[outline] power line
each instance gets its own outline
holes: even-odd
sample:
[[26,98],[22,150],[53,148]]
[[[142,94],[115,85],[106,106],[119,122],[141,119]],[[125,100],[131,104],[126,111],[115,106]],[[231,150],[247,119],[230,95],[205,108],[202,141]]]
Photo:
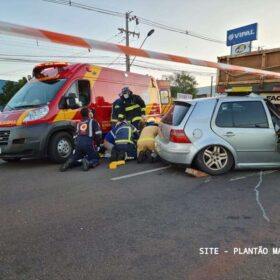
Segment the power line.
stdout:
[[209,37],[209,36],[196,33],[192,31],[188,30],[181,29],[176,27],[172,27],[167,25],[156,22],[140,17],[138,17],[139,21],[143,24],[159,28],[165,30],[174,32],[190,36],[205,40],[217,43],[224,44],[225,44],[225,41],[223,41]]
[[[192,31],[175,27],[174,27],[164,24],[140,17],[137,16],[137,19],[143,24],[161,29],[186,35],[200,39],[208,41],[225,45],[225,41],[220,40],[213,38],[210,37],[206,35],[197,33]],[[42,1],[65,5],[72,7],[76,7],[79,8],[93,11],[98,12],[104,14],[120,17],[125,17],[125,13],[122,13],[110,10],[103,9],[92,6],[80,4],[72,1],[60,0],[62,1],[56,0],[44,0]]]
[[57,4],[68,5],[71,7],[75,7],[84,9],[101,13],[105,14],[119,17],[123,18],[125,15],[124,13],[116,12],[117,11],[108,10],[96,7],[91,6],[78,3],[71,1],[61,0],[63,1],[55,0],[42,0],[46,2],[51,2]]
[[[211,72],[199,71],[198,69],[197,71],[193,70],[189,71],[188,69],[182,69],[180,66],[180,69],[164,67],[162,65],[158,65],[151,63],[152,66],[148,65],[143,65],[138,63],[137,65],[137,63],[132,65],[139,68],[153,70],[157,71],[174,73],[175,72],[181,72],[183,71],[187,73],[197,75],[204,76],[215,75],[215,73]],[[41,60],[36,57],[32,58],[32,57],[28,58],[10,57],[1,56],[0,54],[0,61],[14,63],[32,64],[37,63],[42,63],[42,60]],[[123,62],[111,62],[111,65],[121,66],[125,65],[124,59],[123,57]],[[105,66],[107,67],[108,63],[109,62],[103,61],[98,61],[100,62],[95,62],[95,64]],[[69,61],[67,62],[73,63],[77,63],[77,61]],[[44,62],[50,62],[53,60],[44,60]],[[4,75],[6,74],[0,73],[0,75]],[[139,61],[140,63],[143,61]],[[83,63],[85,62],[80,62]]]

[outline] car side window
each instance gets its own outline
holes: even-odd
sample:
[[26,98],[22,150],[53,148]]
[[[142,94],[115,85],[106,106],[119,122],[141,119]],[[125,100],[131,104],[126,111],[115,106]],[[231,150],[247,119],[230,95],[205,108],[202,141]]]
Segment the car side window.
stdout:
[[226,103],[222,103],[219,109],[218,114],[216,120],[216,125],[220,127],[233,127],[233,118],[232,107],[232,103],[228,102]]
[[270,109],[269,108],[269,113],[270,113],[273,125],[276,132],[279,131],[280,127],[280,119],[278,115],[273,111]]
[[268,128],[269,126],[267,118],[262,102],[258,101],[240,101],[236,102],[226,102],[222,103],[219,109],[216,120],[216,125],[220,127],[225,127],[248,128]]

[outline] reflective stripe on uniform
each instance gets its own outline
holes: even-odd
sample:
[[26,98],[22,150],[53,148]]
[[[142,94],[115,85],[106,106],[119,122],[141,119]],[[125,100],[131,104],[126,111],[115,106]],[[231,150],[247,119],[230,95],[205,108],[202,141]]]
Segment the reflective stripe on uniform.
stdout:
[[123,140],[116,140],[115,143],[118,144],[134,144],[134,142],[130,140],[125,139]]
[[144,112],[147,110],[144,108],[142,108],[141,111]]
[[116,144],[121,143],[133,143],[133,141],[131,141],[132,132],[132,128],[129,126],[123,126],[125,127],[121,127],[116,130],[115,135],[117,135],[120,130],[124,129],[128,130],[128,134],[127,139],[120,139],[115,141]]
[[136,104],[135,105],[129,106],[125,108],[125,111],[130,111],[135,109],[140,108],[140,105]]
[[122,114],[118,114],[118,117],[123,118],[124,118],[124,115]]
[[92,119],[90,119],[89,124],[89,137],[90,137],[94,136],[92,134]]
[[95,134],[102,134],[102,131],[98,130],[100,131],[96,131]]
[[131,142],[132,131],[132,129],[130,126],[128,129],[128,138]]
[[134,117],[131,121],[132,122],[140,120],[142,120],[142,117],[140,116],[136,116],[138,117]]
[[115,105],[114,108],[116,108],[116,109],[121,107],[119,105]]

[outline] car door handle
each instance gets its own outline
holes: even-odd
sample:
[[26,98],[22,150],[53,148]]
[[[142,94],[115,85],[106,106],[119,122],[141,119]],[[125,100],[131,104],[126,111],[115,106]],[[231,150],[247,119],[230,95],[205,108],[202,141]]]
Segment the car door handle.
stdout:
[[232,132],[225,132],[227,133],[223,134],[223,136],[230,137],[234,136],[236,135]]

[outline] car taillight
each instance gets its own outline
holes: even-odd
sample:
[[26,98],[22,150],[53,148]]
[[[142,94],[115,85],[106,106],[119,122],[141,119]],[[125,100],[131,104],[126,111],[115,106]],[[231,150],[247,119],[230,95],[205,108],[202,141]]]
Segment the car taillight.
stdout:
[[184,131],[185,130],[181,130],[171,129],[170,134],[170,141],[176,143],[191,143],[191,142],[186,135]]

